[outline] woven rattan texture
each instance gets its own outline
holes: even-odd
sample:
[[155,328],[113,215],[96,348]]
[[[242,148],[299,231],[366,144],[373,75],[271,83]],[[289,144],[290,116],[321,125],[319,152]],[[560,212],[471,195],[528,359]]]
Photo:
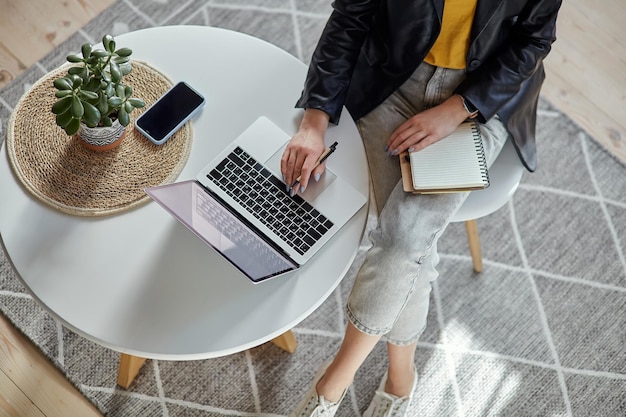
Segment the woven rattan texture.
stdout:
[[124,140],[117,148],[104,152],[95,152],[84,147],[77,136],[68,137],[62,129],[55,124],[55,117],[50,108],[55,101],[53,80],[66,73],[68,66],[63,66],[49,73],[33,85],[18,102],[9,121],[7,136],[7,149],[10,162],[17,177],[27,190],[43,202],[66,213],[83,216],[101,216],[120,212],[149,201],[144,188],[174,181],[185,165],[191,149],[192,130],[189,122],[161,146],[153,145],[133,127],[135,119],[173,84],[164,74],[144,63],[134,61],[131,73],[124,78],[125,82],[133,87],[133,96],[143,98],[147,107],[133,112]]

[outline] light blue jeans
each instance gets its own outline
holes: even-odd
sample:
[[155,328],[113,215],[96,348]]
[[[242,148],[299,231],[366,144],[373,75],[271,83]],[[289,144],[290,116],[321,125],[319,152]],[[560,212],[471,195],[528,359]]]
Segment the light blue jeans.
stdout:
[[[458,193],[434,195],[414,195],[403,191],[398,156],[387,156],[385,149],[386,140],[400,124],[413,115],[442,102],[453,94],[454,90],[465,78],[465,70],[453,70],[422,64],[406,82],[388,99],[357,122],[366,150],[376,205],[379,214],[377,226],[369,235],[372,244],[358,273],[346,307],[348,318],[355,327],[366,334],[384,336],[388,342],[398,345],[406,345],[416,342],[425,328],[432,282],[438,275],[436,269],[439,259],[437,252],[437,241],[469,193]],[[486,156],[489,164],[496,158],[509,135],[499,118],[495,117],[487,123],[480,126]]]

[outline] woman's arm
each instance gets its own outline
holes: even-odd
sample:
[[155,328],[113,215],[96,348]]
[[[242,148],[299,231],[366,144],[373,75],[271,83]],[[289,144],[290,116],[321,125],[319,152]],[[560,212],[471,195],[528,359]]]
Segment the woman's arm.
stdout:
[[333,10],[313,54],[302,94],[296,105],[306,109],[298,131],[290,141],[281,159],[281,171],[287,186],[293,184],[296,178],[300,177],[299,185],[292,193],[304,192],[311,176],[316,179],[322,174],[326,164],[322,164],[313,170],[315,164],[325,148],[324,139],[329,122],[338,123],[353,69],[363,43],[369,31],[372,17],[378,6],[378,0],[336,0],[333,4]]
[[336,0],[332,3],[334,9],[329,18],[313,54],[302,94],[295,107],[321,109],[329,115],[331,123],[338,123],[345,100],[351,77],[362,46],[370,30],[373,17],[379,6],[379,0]]
[[[411,148],[417,151],[449,135],[469,114],[464,105],[462,96],[479,111],[477,115],[480,121],[485,122],[495,115],[498,109],[518,93],[523,83],[532,76],[550,50],[555,38],[555,27],[557,14],[561,0],[538,0],[529,3],[528,7],[517,17],[517,21],[501,46],[486,62],[473,72],[470,67],[466,80],[455,90],[455,94],[443,103],[416,115],[406,121],[392,134],[387,143],[389,154],[398,154]],[[470,56],[468,64],[473,61]]]
[[[518,16],[509,33],[504,44],[494,53],[484,58],[482,63],[479,50],[468,57],[468,71],[466,80],[454,91],[464,97],[475,107],[480,111],[478,117],[481,122],[489,120],[497,113],[499,109],[518,93],[523,83],[533,75],[551,49],[551,45],[556,39],[555,31],[557,14],[561,4],[561,0],[538,0],[529,2],[525,10]],[[480,38],[475,48],[480,49]]]
[[299,176],[300,178],[299,185],[292,193],[302,192],[305,190],[311,175],[317,180],[325,168],[325,163],[320,164],[317,168],[313,169],[320,155],[324,152],[325,144],[324,140],[329,121],[329,115],[323,111],[316,109],[307,109],[301,122],[298,132],[293,136],[283,154],[281,160],[281,170],[284,182],[288,185],[292,185]]

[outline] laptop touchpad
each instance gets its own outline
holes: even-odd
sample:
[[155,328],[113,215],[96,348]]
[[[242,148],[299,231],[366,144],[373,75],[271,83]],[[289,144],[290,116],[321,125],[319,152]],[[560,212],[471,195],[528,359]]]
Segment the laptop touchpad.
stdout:
[[[327,168],[321,176],[318,182],[311,178],[304,193],[300,194],[306,201],[311,202],[336,179],[336,175]],[[278,178],[282,178],[282,174],[280,168],[280,161],[286,145],[281,148],[265,162],[265,166],[273,172]]]

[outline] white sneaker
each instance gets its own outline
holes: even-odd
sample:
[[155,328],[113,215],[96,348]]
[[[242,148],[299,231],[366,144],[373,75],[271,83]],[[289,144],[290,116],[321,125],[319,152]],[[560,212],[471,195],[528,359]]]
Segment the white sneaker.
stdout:
[[341,403],[348,390],[347,388],[344,392],[338,402],[328,402],[322,395],[318,395],[315,387],[324,374],[331,361],[328,361],[319,369],[315,378],[311,386],[303,398],[294,411],[289,414],[289,417],[334,417]]
[[403,397],[399,397],[385,392],[384,390],[387,379],[387,374],[386,372],[369,406],[363,415],[363,417],[408,417],[408,408],[417,386],[417,380],[418,376],[415,370],[414,381],[409,396]]

